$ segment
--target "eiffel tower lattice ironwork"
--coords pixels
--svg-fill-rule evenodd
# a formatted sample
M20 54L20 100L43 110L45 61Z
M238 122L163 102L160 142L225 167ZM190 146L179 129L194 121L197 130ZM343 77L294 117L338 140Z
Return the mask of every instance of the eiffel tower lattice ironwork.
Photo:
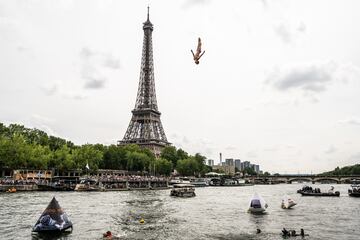
M149 8L148 6L147 21L143 23L144 37L143 44L141 65L139 85L135 107L132 111L132 117L124 137L123 140L118 142L119 145L133 144L137 144L143 147L149 148L156 156L160 155L162 148L170 144L167 140L160 118L161 113L159 113L156 99L155 84L153 60L152 41L153 24L149 21Z

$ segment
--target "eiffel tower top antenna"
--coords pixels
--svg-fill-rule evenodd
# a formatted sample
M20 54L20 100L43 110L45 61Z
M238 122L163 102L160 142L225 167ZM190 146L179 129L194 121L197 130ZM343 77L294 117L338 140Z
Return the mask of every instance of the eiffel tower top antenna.
M147 21L149 21L149 6L148 4L147 11Z

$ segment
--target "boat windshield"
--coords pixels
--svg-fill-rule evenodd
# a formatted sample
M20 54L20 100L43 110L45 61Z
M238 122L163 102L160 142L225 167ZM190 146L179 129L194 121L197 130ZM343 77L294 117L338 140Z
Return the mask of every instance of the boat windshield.
M257 208L261 208L261 204L259 199L253 199L251 202L251 203L250 207Z

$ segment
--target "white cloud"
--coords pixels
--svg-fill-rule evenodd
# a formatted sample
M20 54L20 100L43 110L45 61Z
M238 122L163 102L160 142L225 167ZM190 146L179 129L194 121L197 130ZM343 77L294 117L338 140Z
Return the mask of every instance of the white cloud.
M339 81L341 83L346 83L351 79L355 79L359 73L359 69L352 64L340 64L334 61L329 61L325 62L310 63L300 64L296 64L280 67L275 67L267 77L265 83L269 84L279 91L302 91L306 97L310 98L314 102L318 102L319 100L316 96L316 94L326 91L335 81Z
M107 77L102 73L103 71L101 67L109 68L115 70L120 68L120 61L111 54L94 51L86 47L81 49L79 56L82 60L81 73L82 78L86 80L84 86L85 89L99 89L104 88L107 80Z
M274 69L272 73L268 76L267 81L271 83L277 89L281 91L285 91L293 89L300 89L304 91L317 92L325 91L327 87L334 78L334 74L337 67L337 64L333 62L326 62L328 63L312 64L301 64L289 67L279 68Z
M275 32L281 39L284 43L290 43L292 39L292 35L290 30L288 26L283 23L273 27Z
M273 28L274 31L277 36L286 44L292 43L293 42L303 34L306 32L306 28L307 28L304 22L301 22L297 24L291 24L291 22L284 22L286 21L279 23L274 25Z
M360 126L360 118L359 118L354 117L350 118L342 120L339 121L340 124L346 124Z
M211 0L189 0L185 1L182 7L184 9L190 8L196 6L201 6L206 5L211 3Z
M332 145L326 150L325 151L326 154L331 154L336 152L338 150L333 146Z
M57 84L51 84L53 85L41 86L40 88L47 96L51 96L55 94L56 92L57 94L58 88Z

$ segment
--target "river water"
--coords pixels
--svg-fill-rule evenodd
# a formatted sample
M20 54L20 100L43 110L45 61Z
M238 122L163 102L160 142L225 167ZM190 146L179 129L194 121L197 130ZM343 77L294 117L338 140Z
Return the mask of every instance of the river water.
M0 193L0 239L98 239L102 239L102 234L108 230L122 239L283 239L280 235L282 227L299 231L302 227L309 236L304 239L360 239L360 198L348 197L347 192L349 185L334 185L336 190L341 192L340 197L303 197L295 191L303 186L299 184L282 184L278 185L259 185L243 187L216 187L196 188L196 198L175 198L169 196L169 190L107 192L21 192L10 194ZM71 234L53 237L36 235L31 233L31 229L54 195L73 223L74 229ZM254 215L247 213L248 203L254 192L260 194L268 204L267 214L261 215ZM289 195L299 204L292 209L286 210L280 208L281 200L285 193ZM313 185L312 187L318 187L325 191L331 187L326 184ZM263 230L260 234L256 234L256 228ZM138 223L141 218L145 220L144 224ZM290 239L303 239L297 236Z

